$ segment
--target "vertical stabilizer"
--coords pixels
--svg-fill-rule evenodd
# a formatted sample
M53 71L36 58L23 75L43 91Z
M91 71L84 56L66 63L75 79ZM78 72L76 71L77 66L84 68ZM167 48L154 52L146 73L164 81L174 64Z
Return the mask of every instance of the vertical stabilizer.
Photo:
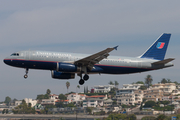
M164 59L166 52L169 42L171 34L167 33L163 33L149 48L144 52L146 53L144 53L139 57L142 58L147 58L151 59L164 60Z

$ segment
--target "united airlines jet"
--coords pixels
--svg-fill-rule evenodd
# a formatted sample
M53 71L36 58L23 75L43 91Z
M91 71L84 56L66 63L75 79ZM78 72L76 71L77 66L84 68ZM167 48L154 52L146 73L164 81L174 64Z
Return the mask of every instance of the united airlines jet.
M12 54L8 57L4 59L4 63L8 65L21 68L25 68L26 72L25 76L24 74L24 78L28 78L28 71L29 69L33 69L50 70L51 72L52 78L59 79L74 79L76 74L80 77L79 84L82 85L89 79L89 74L123 74L138 73L147 71L156 70L164 68L174 66L172 65L174 64L170 62L175 59L173 58L164 59L170 38L171 34L163 33L141 56L137 57L131 57L113 56L109 56L109 53L115 49L116 49L116 51L118 46L110 48L108 48L97 53L91 55L85 54L71 53L59 52L37 51L30 51L32 50L16 52Z

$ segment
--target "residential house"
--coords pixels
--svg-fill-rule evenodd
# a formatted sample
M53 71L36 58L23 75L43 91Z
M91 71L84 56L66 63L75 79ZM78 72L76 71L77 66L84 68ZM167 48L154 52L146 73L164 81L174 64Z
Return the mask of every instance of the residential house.
M72 100L56 100L55 103L56 104L60 103L58 102L63 102L63 104L67 104L66 105L72 102Z
M50 94L52 95L49 95L49 99L42 99L41 104L41 105L45 106L43 105L55 105L55 104L58 99L58 95L54 94Z
M142 85L140 84L131 84L133 85L129 84L126 84L122 86L124 87L116 91L116 96L117 104L119 105L126 104L124 105L129 105L132 104L130 105L139 104L142 102L143 98L143 92L142 90L138 90L138 88Z
M164 93L161 89L157 88L152 89L144 90L144 98L148 100L149 101L162 101L163 93Z
M104 101L104 105L105 107L110 106L113 104L113 100L109 99L105 100Z
M116 85L97 85L95 86L94 87L94 93L106 93L110 92L111 89L116 87L114 86Z
M172 93L174 89L175 91L176 89L176 84L174 83L166 83L162 84L164 83L158 83L160 84L156 84L152 85L152 89L159 89L163 91L165 93Z
M34 100L30 98L26 98L24 99L26 103L27 104L31 104L31 107L33 107L37 104L37 100ZM15 106L21 105L22 104L22 100L17 100L19 101L15 101Z
M104 100L108 99L107 98L107 95L97 95L95 96L86 96L86 100L83 101L83 107L100 107L104 105Z
M67 100L74 102L82 101L86 99L86 95L84 94L72 93L67 96Z
M123 84L123 88L121 89L138 89L142 86L144 85L142 84Z
M173 89L172 95L180 95L180 90L178 89L174 90Z
M144 91L142 90L136 90L134 91L135 97L135 102L133 103L137 104L141 104L142 100L143 102L144 95Z
M58 99L58 95L54 94L50 94L49 97L49 99Z

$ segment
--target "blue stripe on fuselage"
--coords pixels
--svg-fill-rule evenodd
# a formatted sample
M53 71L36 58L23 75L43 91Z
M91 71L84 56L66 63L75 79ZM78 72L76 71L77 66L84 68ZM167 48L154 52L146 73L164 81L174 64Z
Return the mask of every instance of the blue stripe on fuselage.
M58 61L47 61L31 60L15 59L5 59L4 62L5 63L11 66L23 68L36 69L52 70L56 70L57 65ZM98 73L113 74L123 74L134 73L148 71L153 69L141 68L132 67L122 66L105 65L100 64L96 64L95 67L98 67L102 69L98 72L99 71L95 71ZM92 70L93 71L87 71L91 73L92 72L96 72Z

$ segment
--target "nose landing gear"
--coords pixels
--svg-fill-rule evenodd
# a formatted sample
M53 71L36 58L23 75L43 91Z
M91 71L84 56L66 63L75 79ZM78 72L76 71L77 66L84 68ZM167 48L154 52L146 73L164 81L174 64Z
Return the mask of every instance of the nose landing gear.
M28 75L28 71L29 69L27 67L25 72L26 74L24 76L25 80L28 76L27 73Z

